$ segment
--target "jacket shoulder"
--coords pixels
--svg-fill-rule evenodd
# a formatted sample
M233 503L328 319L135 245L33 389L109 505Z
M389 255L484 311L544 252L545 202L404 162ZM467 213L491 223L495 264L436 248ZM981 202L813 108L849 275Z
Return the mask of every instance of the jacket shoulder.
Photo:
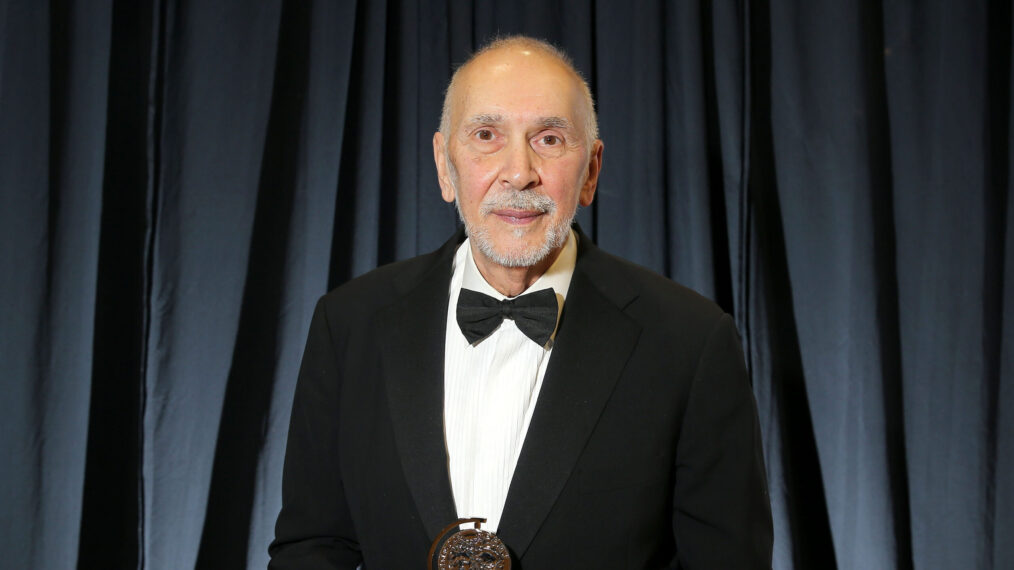
M597 248L593 255L595 270L593 281L607 296L617 298L624 306L627 313L641 321L670 321L698 325L712 324L724 315L725 311L710 299L684 285L628 260L610 254ZM624 294L630 299L624 301Z
M437 271L446 264L440 250L430 253L380 266L333 289L322 297L321 302L328 313L339 313L343 315L342 321L357 321L356 317L368 317L388 305L433 271Z
M627 260L619 258L597 249L590 254L588 276L593 286L616 306L622 313L642 330L641 337L646 343L672 355L678 354L688 363L697 361L714 333L724 327L730 327L735 331L734 321L716 303L691 289L655 272Z

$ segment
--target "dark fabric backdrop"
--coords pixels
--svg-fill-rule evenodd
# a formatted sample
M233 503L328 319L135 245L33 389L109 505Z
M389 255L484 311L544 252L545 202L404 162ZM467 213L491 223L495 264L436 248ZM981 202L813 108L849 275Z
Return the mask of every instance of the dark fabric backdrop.
M377 265L433 249L452 232L457 216L439 197L430 142L451 68L492 33L522 32L553 40L572 54L597 97L606 156L596 203L578 216L599 245L672 277L713 298L734 315L746 346L764 434L776 534L776 568L1013 568L1014 547L1014 235L1010 232L1012 9L1009 2L888 0L544 1L374 1L2 0L0 12L0 565L9 568L263 568L280 499L280 473L294 381L313 303L326 290Z

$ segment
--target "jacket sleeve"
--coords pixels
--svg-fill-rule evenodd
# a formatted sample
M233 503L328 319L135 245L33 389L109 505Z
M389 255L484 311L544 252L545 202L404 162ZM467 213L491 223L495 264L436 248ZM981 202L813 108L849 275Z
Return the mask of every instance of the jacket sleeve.
M712 330L698 363L683 422L677 450L673 524L680 567L689 569L726 568L771 568L772 524L756 404L744 362L740 341L732 320L728 315L723 315Z
M324 297L317 304L312 320L297 382L292 411L283 470L282 507L276 523L274 540L268 549L271 559L268 569L355 569L362 561L340 474L338 411L341 386L331 327L328 322Z

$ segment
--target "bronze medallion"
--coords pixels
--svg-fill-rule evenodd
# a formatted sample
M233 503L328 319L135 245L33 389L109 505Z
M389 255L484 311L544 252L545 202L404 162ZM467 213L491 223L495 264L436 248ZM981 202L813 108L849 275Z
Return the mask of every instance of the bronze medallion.
M470 519L460 519L444 528L433 543L429 551L427 569L433 570L434 554L443 537L456 527L464 523L474 523L474 528L461 530L450 536L440 548L436 558L436 570L510 570L511 562L508 550L502 541L493 533L480 529L480 524L486 520L480 517Z

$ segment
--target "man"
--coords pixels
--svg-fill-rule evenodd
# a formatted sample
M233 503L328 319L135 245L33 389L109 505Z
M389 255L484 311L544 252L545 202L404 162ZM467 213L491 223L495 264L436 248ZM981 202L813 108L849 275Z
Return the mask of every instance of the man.
M443 199L456 204L466 229L434 253L379 268L325 295L316 307L296 391L284 470L283 503L271 549L273 568L425 568L429 547L443 528L461 518L481 516L509 549L516 568L758 568L770 566L771 524L755 406L734 324L715 304L668 280L602 252L571 224L577 206L592 203L602 162L593 106L587 86L563 54L543 42L516 36L486 46L456 72L447 91L440 131L432 139Z

